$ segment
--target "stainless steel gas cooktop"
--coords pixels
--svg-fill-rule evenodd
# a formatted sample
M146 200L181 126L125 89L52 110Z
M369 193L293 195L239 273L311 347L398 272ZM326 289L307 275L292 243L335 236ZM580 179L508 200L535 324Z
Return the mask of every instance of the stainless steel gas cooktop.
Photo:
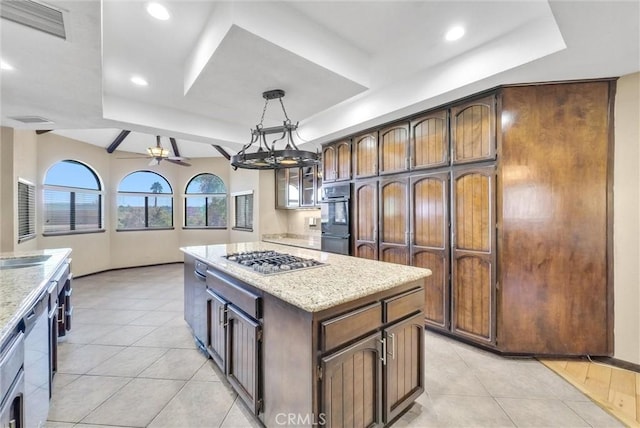
M262 274L266 275L283 273L301 269L324 266L325 264L310 258L304 258L274 251L270 250L266 251L259 251L243 252L228 254L224 257L229 261L234 262Z

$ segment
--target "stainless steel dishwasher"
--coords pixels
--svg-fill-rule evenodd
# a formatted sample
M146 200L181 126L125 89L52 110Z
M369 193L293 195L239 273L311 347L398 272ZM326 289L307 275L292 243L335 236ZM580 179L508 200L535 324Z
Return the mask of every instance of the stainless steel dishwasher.
M25 418L25 391L23 366L24 356L24 334L20 331L16 331L6 343L4 347L0 348L0 427L15 428L22 428L26 427Z
M50 380L49 363L49 342L48 295L45 291L29 313L23 318L25 339L24 344L25 404L25 427L39 427L45 425L49 409L49 384Z

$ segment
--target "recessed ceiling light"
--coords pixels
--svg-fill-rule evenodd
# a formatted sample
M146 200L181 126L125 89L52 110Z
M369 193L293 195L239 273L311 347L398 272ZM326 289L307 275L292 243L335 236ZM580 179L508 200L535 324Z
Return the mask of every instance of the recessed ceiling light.
M141 86L148 86L148 82L143 78L139 76L132 76L130 80L133 83L136 85Z
M445 39L448 41L454 41L460 39L465 33L465 29L461 26L455 26L450 29L446 32Z
M9 71L14 70L14 67L10 64L4 61L5 60L0 60L0 69Z
M158 3L153 2L148 4L146 9L149 14L153 17L159 20L168 20L170 17L169 13L166 7Z

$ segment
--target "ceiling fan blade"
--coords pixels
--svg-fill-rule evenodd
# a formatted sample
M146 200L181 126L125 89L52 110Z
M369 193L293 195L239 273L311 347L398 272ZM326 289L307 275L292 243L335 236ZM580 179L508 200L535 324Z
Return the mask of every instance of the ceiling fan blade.
M120 133L105 150L109 153L113 153L116 149L129 134L131 131L127 130L124 130L120 132Z
M172 137L169 138L169 139L171 143L173 152L175 157L181 157L179 152L176 140Z
M174 164L188 167L192 165L191 164L184 162L180 160L168 159L167 157L166 161Z

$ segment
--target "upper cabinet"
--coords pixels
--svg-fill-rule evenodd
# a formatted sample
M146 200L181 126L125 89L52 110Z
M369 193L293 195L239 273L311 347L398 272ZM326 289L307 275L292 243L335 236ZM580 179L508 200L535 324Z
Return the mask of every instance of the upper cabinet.
M350 140L345 140L325 146L323 149L323 180L326 182L342 181L351 179L351 144Z
M379 137L380 141L379 154L380 158L379 163L379 174L386 174L400 172L407 170L409 166L408 158L409 154L409 126L407 122L403 122L384 128L379 131Z
M453 164L457 164L495 159L496 153L495 96L493 95L451 107L451 128L452 156Z
M412 120L410 124L411 139L409 163L411 169L433 168L448 165L449 161L449 133L447 119L447 115L448 111L446 109L428 113Z
M359 178L375 176L378 174L378 141L377 132L372 132L370 133L362 134L353 138L354 164L354 178Z
M319 176L317 166L312 166L308 167L279 169L275 170L276 186L276 208L281 209L312 208L319 206L320 197L321 179Z

